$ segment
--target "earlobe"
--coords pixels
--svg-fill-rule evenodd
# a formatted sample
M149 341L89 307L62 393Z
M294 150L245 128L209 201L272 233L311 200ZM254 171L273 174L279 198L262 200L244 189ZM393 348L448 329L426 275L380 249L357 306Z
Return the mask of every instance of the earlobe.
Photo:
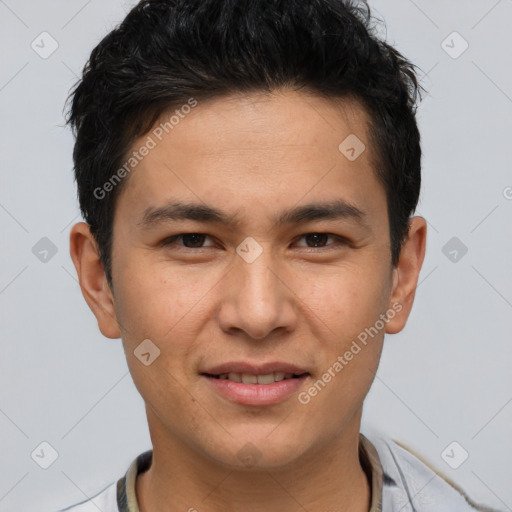
M86 301L97 320L100 331L108 338L115 339L121 336L114 306L113 296L107 281L103 265L99 257L99 253L96 241L90 231L89 225L81 221L72 227L70 234L70 255L76 269L81 290Z
M419 275L424 259L426 247L426 240L427 224L423 217L416 216L409 219L409 231L407 239L404 242L400 254L399 262L393 270L393 280L392 291L390 299L389 307L398 312L393 318L389 320L386 326L386 333L393 334L400 332L405 326L413 305Z

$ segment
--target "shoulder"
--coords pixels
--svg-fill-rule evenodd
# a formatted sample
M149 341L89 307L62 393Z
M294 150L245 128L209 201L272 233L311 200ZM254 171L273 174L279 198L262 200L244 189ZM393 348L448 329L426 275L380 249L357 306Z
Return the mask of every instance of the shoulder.
M104 489L89 499L76 504L61 510L57 512L98 512L99 509L103 512L118 512L117 499L117 482L114 482Z
M465 492L457 487L438 471L430 467L409 449L402 445L388 438L372 436L370 440L377 452L382 466L383 476L382 511L394 510L398 505L403 512L499 512L489 508L487 508L472 501Z
M119 512L119 510L138 510L135 488L135 483L137 475L141 472L146 470L150 466L152 459L152 450L147 450L133 459L124 476L123 476L90 498L81 502L60 510L57 512Z

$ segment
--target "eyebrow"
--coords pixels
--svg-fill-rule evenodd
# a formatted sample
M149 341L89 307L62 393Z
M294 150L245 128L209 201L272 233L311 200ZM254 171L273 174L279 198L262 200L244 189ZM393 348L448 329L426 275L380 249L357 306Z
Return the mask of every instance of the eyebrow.
M152 228L162 223L170 221L180 221L189 220L214 224L221 224L233 229L237 227L241 222L239 218L231 214L205 204L195 203L174 202L158 207L150 207L146 209L141 220L136 224L143 228ZM338 199L333 201L320 203L312 203L296 207L280 213L274 220L274 224L281 225L299 224L317 220L333 220L348 219L356 222L366 229L371 230L367 221L367 215L364 211L342 199Z

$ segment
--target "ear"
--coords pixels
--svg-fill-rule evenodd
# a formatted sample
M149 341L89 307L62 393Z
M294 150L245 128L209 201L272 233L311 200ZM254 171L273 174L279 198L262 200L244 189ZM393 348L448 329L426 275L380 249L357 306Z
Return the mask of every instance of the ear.
M96 241L90 231L89 225L81 221L72 227L70 234L70 254L77 272L78 278L82 293L85 299L97 320L99 329L104 336L111 339L120 338L121 334L115 311L113 295L107 281L103 265L100 260L98 247Z
M393 280L392 291L389 304L389 308L397 312L395 316L387 322L385 333L394 334L400 332L404 327L411 311L415 295L419 274L423 263L426 247L426 239L427 225L424 218L417 216L409 219L409 230L408 235L402 246L398 263L393 269Z

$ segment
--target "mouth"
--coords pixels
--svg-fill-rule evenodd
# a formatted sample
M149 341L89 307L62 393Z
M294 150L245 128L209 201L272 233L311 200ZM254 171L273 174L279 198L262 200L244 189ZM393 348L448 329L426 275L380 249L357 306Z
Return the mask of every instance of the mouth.
M283 362L271 362L264 364L249 363L240 361L227 363L214 367L200 373L212 392L232 403L253 407L274 405L289 399L305 385L311 374L301 367Z
M263 374L243 373L230 372L226 373L214 374L207 373L203 373L205 376L216 379L223 380L228 380L234 382L246 384L268 385L285 380L296 379L302 378L309 375L309 372L294 373L274 372Z

